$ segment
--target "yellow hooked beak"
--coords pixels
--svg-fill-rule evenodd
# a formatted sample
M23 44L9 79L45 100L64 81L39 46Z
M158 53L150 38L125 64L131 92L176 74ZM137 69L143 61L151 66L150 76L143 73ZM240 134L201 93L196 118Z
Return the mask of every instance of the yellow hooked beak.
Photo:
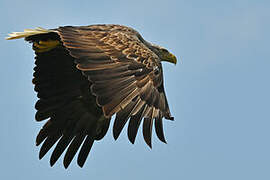
M169 52L165 54L164 54L162 58L163 61L166 61L172 63L176 65L177 61L177 60L176 56Z
M177 64L177 60L176 56L171 53L169 53L169 56L171 60L170 62L175 64L176 65Z

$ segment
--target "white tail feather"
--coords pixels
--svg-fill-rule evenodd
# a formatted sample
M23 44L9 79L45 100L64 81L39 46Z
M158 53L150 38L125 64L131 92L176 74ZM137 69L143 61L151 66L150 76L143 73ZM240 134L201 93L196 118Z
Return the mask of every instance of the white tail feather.
M8 33L9 37L6 38L6 40L10 40L15 39L23 38L34 35L38 34L42 34L52 32L57 32L53 30L50 30L46 29L39 27L35 29L25 29L24 32L13 32L9 34Z

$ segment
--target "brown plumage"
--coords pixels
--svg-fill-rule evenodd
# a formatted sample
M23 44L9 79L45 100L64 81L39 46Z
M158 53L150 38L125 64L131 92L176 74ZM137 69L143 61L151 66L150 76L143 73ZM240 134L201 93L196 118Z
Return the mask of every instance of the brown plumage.
M40 151L40 160L57 141L57 144L51 155L50 164L54 165L65 149L64 165L66 169L79 149L77 162L79 166L83 166L94 142L103 138L108 129L112 115L116 114L113 129L114 139L118 138L123 128L128 121L128 139L134 144L139 126L143 124L143 134L145 142L151 147L152 128L154 124L158 138L165 143L162 121L163 117L172 120L164 89L163 74L161 60L176 63L176 58L165 49L145 41L138 32L131 28L119 25L91 25L77 27L67 26L51 30L47 30L39 28L35 30L27 30L22 33L13 33L9 39L25 37L25 40L31 42L36 53L33 83L39 99L35 106L37 110L36 117L37 121L47 120L36 139L37 146L43 142Z

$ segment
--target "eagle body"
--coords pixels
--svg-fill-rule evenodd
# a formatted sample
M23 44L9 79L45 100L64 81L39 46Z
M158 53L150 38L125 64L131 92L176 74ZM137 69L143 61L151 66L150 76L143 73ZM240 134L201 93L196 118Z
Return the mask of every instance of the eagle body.
M163 131L163 118L173 120L165 94L161 61L168 61L176 64L176 57L163 48L152 44L144 40L140 34L132 28L120 25L103 25L77 26L66 26L49 30L41 28L33 29L27 29L23 32L11 33L9 39L25 38L25 40L33 44L33 49L36 53L33 83L39 99L36 103L35 107L37 111L35 117L37 121L48 120L37 135L36 142L37 146L41 144L39 155L40 159L56 144L51 156L50 163L52 167L66 149L63 165L67 168L78 151L79 151L77 162L79 166L83 166L94 142L103 138L107 132L112 115L116 114L113 126L114 139L118 138L124 126L128 123L128 138L134 144L138 129L141 123L145 142L151 147L152 128L154 124L157 136L162 142L166 142Z

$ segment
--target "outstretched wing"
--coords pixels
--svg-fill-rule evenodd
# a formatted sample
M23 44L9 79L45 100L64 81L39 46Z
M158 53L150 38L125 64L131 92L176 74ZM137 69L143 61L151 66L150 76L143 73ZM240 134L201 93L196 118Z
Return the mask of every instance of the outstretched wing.
M88 79L92 83L91 87L91 91L96 97L97 104L102 107L105 117L110 117L117 112L113 130L115 139L117 139L121 131L130 117L128 129L128 136L131 142L134 143L138 128L143 118L143 134L146 142L151 148L151 137L153 121L155 118L155 126L156 132L160 140L165 142L162 126L162 118L173 119L171 116L164 90L162 68L159 57L148 48L144 43L142 39L136 31L130 28L124 26L110 25L97 25L93 26L75 27L68 26L57 29L64 47L70 52L70 55L76 59L77 67Z
M45 34L29 37L28 40L34 41L33 47L36 51L36 58L34 72L33 84L35 85L35 90L39 99L34 107L37 109L36 116L36 120L41 121L49 119L40 131L36 139L36 144L39 145L43 142L43 143L40 149L39 158L43 158L46 153L56 144L51 156L50 161L52 167L66 149L67 149L64 159L64 165L66 169L69 166L77 151L79 151L77 162L79 166L83 166L95 140L101 139L106 133L110 122L110 118L104 120L104 118L101 108L96 105L94 96L90 93L89 88L91 84L87 79L76 67L73 57L69 55L68 51L61 46L57 46L50 50L45 52L42 48L38 48L36 42L51 42L48 40L60 38L55 34ZM37 52L38 51L44 51L44 52ZM81 148L79 147L83 144Z

